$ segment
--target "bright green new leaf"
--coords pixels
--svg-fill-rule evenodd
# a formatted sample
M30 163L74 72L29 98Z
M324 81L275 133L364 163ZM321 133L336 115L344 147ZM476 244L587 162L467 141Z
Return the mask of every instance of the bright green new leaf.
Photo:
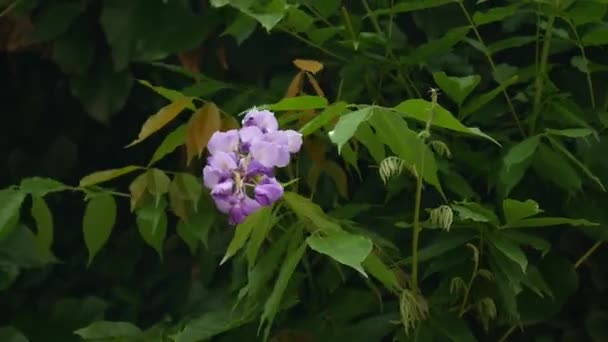
M326 98L318 96L299 96L297 97L293 97L285 98L274 104L268 106L269 110L280 111L303 110L319 109L327 107L328 103Z
M316 233L305 240L310 248L318 252L329 256L340 263L352 267L366 277L368 277L363 268L362 264L371 252L373 247L372 241L366 237L349 233L341 230L323 230L322 233Z
M338 152L340 153L343 145L354 136L360 124L368 120L373 115L374 111L374 107L367 107L341 116L338 122L332 131L329 132L329 137L332 142L338 146Z
M341 230L340 226L326 214L323 211L319 206L308 199L294 192L285 192L283 198L295 214L303 221L313 223L314 229L309 228L309 230L314 231L317 229L321 229L325 231L330 230Z
M166 202L162 201L158 205L148 204L137 211L137 218L136 220L139 232L144 241L153 248L155 249L161 259L163 258L163 246L167 231L167 215L165 211Z
M80 180L79 186L84 187L93 185L107 181L121 176L129 173L136 170L141 169L141 167L137 166L130 165L122 168L117 169L113 169L95 172L86 176Z
M52 214L45 200L41 197L37 196L32 196L32 203L31 214L35 221L36 222L37 232L36 238L41 251L49 251L53 242L53 231L54 231Z
M26 196L23 192L11 188L0 190L0 211L0 241L14 230L19 221L20 209L23 202Z
M481 79L480 75L473 75L462 77L455 77L447 76L445 72L434 72L433 76L435 83L460 106L464 100L478 85Z
M79 329L74 332L77 335L86 340L97 340L118 339L133 340L141 337L142 331L137 327L131 323L127 322L96 321L84 328Z
M321 128L329 124L331 120L341 115L347 111L347 103L342 101L330 105L320 114L316 116L311 120L301 127L299 131L303 136L309 135L317 131Z
M482 132L476 127L466 127L447 110L437 104L436 104L434 108L431 102L420 99L413 99L411 100L406 100L398 105L393 109L408 117L413 118L419 121L426 123L431 116L431 109L433 110L432 125L467 134L478 136L487 139L500 146L498 142L491 137Z
M597 226L600 224L583 219L575 219L559 217L540 217L538 218L528 218L524 219L505 225L504 228L513 228L536 227L556 226L560 225L583 226Z
M266 206L246 218L244 222L240 224L236 227L234 236L227 248L226 252L220 263L220 265L224 263L238 252L246 243L254 229L258 229L260 225L262 225L268 222L268 218L273 208Z
M44 196L49 193L54 192L65 190L70 188L70 187L54 179L37 177L23 179L20 184L20 190L26 193L37 196Z
M517 263L520 267L522 272L525 273L527 268L528 262L526 255L516 243L505 236L498 234L493 234L490 239L495 248L499 251L505 256L511 260Z
M85 243L89 252L88 264L90 265L94 257L105 244L110 236L116 220L116 215L117 207L114 198L109 194L102 194L94 197L89 201L86 207L83 220L83 232Z
M505 217L506 223L509 224L528 217L536 215L543 212L539 207L538 203L530 199L522 202L517 200L511 199L505 199L503 202L503 209Z
M174 151L178 147L186 143L186 139L187 125L183 124L167 135L165 138L155 151L148 165L148 167L152 165Z

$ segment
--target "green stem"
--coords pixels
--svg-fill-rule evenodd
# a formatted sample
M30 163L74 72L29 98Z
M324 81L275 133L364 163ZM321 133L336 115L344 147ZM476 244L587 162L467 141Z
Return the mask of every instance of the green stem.
M508 329L498 341L499 342L505 342L506 340L512 333L515 330L516 326L515 324Z
M349 61L345 58L336 54L317 44L309 40L290 30L283 27L278 27L280 30L284 32L301 41L306 44L319 50L330 56L343 62L347 62Z
M496 73L496 66L494 61L489 51L487 51L487 46L482 38L476 25L472 19L468 11L464 5L462 1L457 1L460 7L467 20L471 26L478 41L484 48L484 54L486 57L494 74ZM502 92L512 115L522 136L525 137L525 133L522 127L517 113L512 102L510 97L504 88Z
M579 268L593 253L602 245L604 241L600 240L601 241L598 241L590 248L576 261L575 266L574 264L575 269Z
M547 76L547 64L553 31L553 27L555 19L555 15L551 14L548 19L546 30L539 62L540 63L535 82L535 90L533 106L533 112L530 120L529 135L534 134L541 109L541 104L545 77Z
M416 189L415 202L415 207L413 228L412 251L412 273L411 286L414 293L417 294L419 293L418 281L418 253L419 237L421 229L420 220L420 214L421 200L423 180L424 160L424 154L422 154L421 169L420 173L416 175L417 177Z
M462 303L461 304L459 312L459 317L463 316L466 310L466 304L467 304L470 293L470 291L472 287L478 271L479 267L479 262L478 258L474 260L475 262L474 268L466 288Z
M565 20L570 27L577 41L577 45L581 53L583 59L587 68L586 68L584 72L586 76L587 85L589 90L590 100L591 105L594 110L596 106L595 99L594 90L590 72L588 69L589 62L587 58L584 46L575 26L571 20Z

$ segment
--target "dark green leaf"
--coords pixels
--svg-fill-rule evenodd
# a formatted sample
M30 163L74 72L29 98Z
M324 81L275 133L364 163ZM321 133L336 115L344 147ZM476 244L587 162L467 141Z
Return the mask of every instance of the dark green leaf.
M1 240L10 234L19 222L20 210L22 204L26 196L23 192L13 189L4 189L0 191L0 203L3 203L0 207L0 240Z
M516 13L520 6L519 2L508 6L497 7L493 7L486 12L475 12L473 16L473 20L476 25L479 26L499 21L502 21Z
M42 253L44 251L49 251L53 243L53 230L54 232L52 214L45 201L42 197L34 196L32 199L32 204L31 213L36 223L37 231L36 237Z
M156 205L150 203L137 211L137 224L139 232L144 241L153 248L155 249L161 259L163 258L163 248L164 242L167 232L167 215L165 211L165 205L164 200Z
M511 199L505 199L503 202L503 209L507 225L522 219L542 213L542 211L539 206L536 202L530 199L522 202L517 200Z
M171 153L177 148L185 143L186 137L187 125L183 124L167 135L163 141L155 151L148 165L148 166L152 165L167 155Z
M447 76L445 72L435 72L433 76L435 83L460 106L464 100L478 85L481 79L480 75L474 75L462 77L453 77Z
M363 263L363 266L365 270L384 285L388 290L397 292L402 288L395 274L376 254L372 252L368 256Z
M508 228L538 227L553 226L561 225L582 226L597 226L600 224L583 219L575 219L559 217L541 217L539 218L528 218L524 219L508 224L503 227Z
M33 40L38 43L49 41L57 37L68 29L73 21L81 12L84 5L77 2L61 2L46 5L34 23Z
M432 327L444 334L450 340L456 342L476 342L477 340L468 327L464 320L463 320L453 313L444 312L432 316L430 323Z
M520 266L523 273L525 274L528 263L527 257L521 249L516 243L505 236L498 234L493 234L490 238L491 242L496 248L496 249L502 253L511 260L515 262Z
M488 92L476 97L472 100L468 101L466 105L461 109L460 114L462 118L468 117L468 116L482 108L511 85L517 82L518 77L517 75L512 77L508 80L502 83L496 88Z
M105 244L110 236L116 220L116 212L117 210L116 203L112 195L106 194L102 194L94 197L89 201L85 210L83 221L83 232L85 243L89 252L88 264L90 264L95 256Z
M225 263L230 258L236 254L246 243L254 229L258 229L260 225L267 223L272 209L271 207L264 207L246 218L244 222L236 226L234 235L229 245L223 258L220 263L221 264Z
M142 337L142 331L134 325L128 322L97 321L84 328L75 331L74 333L86 340L126 339L135 340Z
M0 327L0 341L7 342L28 342L29 340L20 332L16 329L10 326L3 326L5 327Z
M283 197L286 202L294 213L302 220L305 222L311 222L316 229L329 230L341 230L340 226L326 214L323 211L319 206L308 199L294 192L285 192Z

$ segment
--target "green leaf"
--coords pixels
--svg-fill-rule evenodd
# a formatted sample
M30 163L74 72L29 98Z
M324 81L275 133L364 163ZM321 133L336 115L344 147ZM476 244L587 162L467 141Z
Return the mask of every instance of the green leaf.
M568 137L571 138L582 138L590 136L595 134L594 130L587 128L574 128L570 129L562 129L558 130L554 129L546 129L546 132L551 135Z
M439 105L437 103L433 110L433 114L432 125L454 131L477 136L487 139L500 146L498 142L489 136L480 131L477 127L466 127L448 111ZM422 99L414 99L410 100L406 100L398 105L393 109L409 117L425 123L429 120L433 106L431 102L426 101Z
M460 114L461 120L467 117L480 109L500 94L511 85L516 83L518 79L517 74L508 80L502 83L494 89L488 92L476 97L470 101L461 109Z
M338 146L338 153L340 153L343 145L351 139L355 134L359 125L368 120L372 116L374 109L373 107L366 107L366 108L351 112L345 115L341 116L338 122L333 130L329 132L329 137L332 142Z
M436 239L428 245L419 250L418 261L422 262L441 256L450 251L456 248L464 246L469 241L475 238L475 235L468 232L449 232L451 233ZM412 260L411 256L402 260L405 265L411 264Z
M115 199L109 194L102 194L94 197L89 201L86 207L83 220L83 232L85 243L89 252L88 264L90 265L94 257L105 244L110 236L116 220L116 213L117 209Z
M401 13L422 10L440 6L455 2L452 0L406 0L396 4L391 8L381 9L373 11L370 15L380 15Z
M421 172L422 165L424 165L422 175L425 181L433 185L443 196L443 191L437 175L438 170L433 153L423 141L419 139L418 134L411 130L400 115L391 111L385 111L377 110L369 121L369 122L376 132L382 132L378 136L397 156L404 160L410 165L416 168L417 172Z
M608 28L604 27L599 27L601 28L596 29L585 34L582 38L583 44L586 46L603 46L608 44Z
M500 234L493 234L490 236L490 240L495 247L499 251L505 256L519 265L523 273L525 274L528 263L527 257L518 245L507 237Z
M66 185L56 180L48 178L33 177L23 179L20 184L20 190L28 194L36 196L44 196L49 193L54 192L66 190L70 188Z
M570 193L574 193L578 191L582 188L582 180L580 176L572 166L571 163L564 159L564 156L555 151L550 147L543 143L539 145L539 146L534 158L533 167L536 173L544 180L548 181Z
M450 30L440 38L431 40L430 42L418 46L407 56L402 58L403 62L407 64L414 65L420 63L424 63L429 59L448 52L452 47L462 41L467 35L470 30L470 27L457 27Z
M347 103L342 101L332 104L324 109L322 113L316 116L311 120L301 127L299 131L303 136L309 135L315 132L329 124L333 119L343 114L347 109Z
M602 190L602 191L606 191L605 187L599 178L589 170L590 169L579 160L570 152L558 141L554 138L548 135L547 137L552 146L558 151L562 153L583 171L587 176L598 184Z
M499 21L502 21L509 17L514 15L518 10L520 6L519 2L508 6L497 7L493 7L485 12L475 12L473 16L473 20L476 25L479 26Z
M122 168L117 169L113 169L95 172L86 176L80 180L79 187L85 187L108 181L121 176L127 174L136 170L142 169L141 167L137 166L130 165Z
M289 7L287 14L282 24L284 24L286 28L292 31L300 33L301 32L306 32L314 23L314 18L303 11L295 7Z
M266 223L273 208L266 206L246 218L244 222L237 225L233 238L228 246L225 254L219 265L224 263L238 252L245 244L249 238L253 230L258 228L262 224Z
M165 211L166 202L162 201L156 205L149 203L137 211L137 218L136 220L139 232L144 241L156 251L161 259L163 258L163 246L167 231L167 215Z
M264 210L264 208L260 211L264 211L259 215L263 216L258 219L257 226L253 230L250 235L250 239L246 249L246 255L249 267L250 269L255 265L258 254L261 247L271 229L276 223L276 219L273 214L272 210Z
M521 245L529 246L541 252L541 256L543 257L550 251L551 245L548 241L528 233L522 231L514 230L505 230L500 233Z
M180 199L192 202L196 206L200 197L202 193L202 185L199 179L191 174L187 173L176 173L170 186L176 189L176 194Z
M238 328L251 320L243 311L242 305L235 308L231 305L225 305L216 310L208 312L186 323L181 331L171 337L174 342L196 342L205 341L219 334Z
M45 200L41 197L37 196L32 196L32 204L31 213L36 223L37 231L36 239L40 248L41 252L49 251L53 243L53 230L54 232L52 214Z
M298 234L293 234L288 249L287 254L280 270L273 289L264 306L264 309L260 319L260 328L266 323L265 335L265 339L268 337L272 324L276 315L279 310L284 293L295 270L306 250L307 244L302 242L302 233Z
M372 252L368 256L363 263L363 266L365 270L384 285L387 289L391 291L396 292L400 291L402 288L395 274L376 254Z
M459 318L455 313L446 312L443 312L432 315L430 323L434 330L439 331L450 340L456 342L476 342L477 340L463 319Z
M359 141L367 148L371 155L377 163L381 163L385 158L385 147L377 136L372 130L370 125L366 123L362 123L358 128L355 134L356 139Z
M21 206L26 196L23 192L11 188L0 190L0 203L3 203L0 207L0 241L11 233L17 225L19 221Z
M257 21L249 16L242 13L239 13L236 17L226 28L222 34L222 36L229 35L235 38L237 42L237 45L241 45L243 41L244 41L254 32L257 25Z
M453 77L447 76L445 72L434 72L433 76L435 83L460 106L464 100L478 85L481 79L480 75L473 75L462 77Z
M221 6L229 5L235 8L253 18L261 24L268 32L281 21L285 15L287 7L285 1L286 0L271 0L268 2L238 1L215 0L210 3L215 7L223 7Z
M583 219L575 219L559 217L541 217L539 218L528 218L524 219L505 225L504 228L512 228L535 227L555 226L560 225L583 226L597 226L600 224Z
M104 60L99 63L90 72L83 75L73 76L70 81L71 92L81 103L90 117L103 124L108 124L112 116L122 109L129 95L133 82L131 75L128 70L114 71L110 61Z
M283 198L295 214L303 221L312 223L315 228L324 230L341 230L340 226L326 214L323 211L319 206L308 199L294 192L285 192Z
M16 329L11 326L3 326L5 327L0 327L0 341L7 342L28 342L29 340L20 332Z
M328 105L327 99L323 97L317 96L299 96L297 97L293 97L285 98L274 104L268 106L269 110L280 111L303 110L326 108Z
M147 87L171 102L175 102L189 95L186 95L179 91L159 86L152 85L149 81L145 80L139 80L138 78L137 82ZM189 101L186 108L187 108L193 111L196 109L193 103Z
M317 233L307 238L306 241L310 248L318 252L329 256L338 262L351 267L360 272L363 276L368 277L361 264L368 256L372 250L373 244L371 240L364 236L351 234L347 232L339 230L323 230L323 233Z
M34 42L39 43L46 42L54 39L66 31L82 11L84 7L83 4L75 2L62 2L44 6L40 14L34 22L34 30L31 34Z
M488 45L487 48L491 55L493 55L504 50L520 47L537 41L537 36L515 36L511 37L505 39L499 40Z
M75 331L74 333L86 340L129 339L129 340L141 338L142 336L142 331L136 326L128 322L97 321L84 328Z
M505 199L503 202L503 209L507 225L508 224L532 216L536 215L543 212L539 207L538 203L530 199L522 202L517 200L511 199Z
M167 135L160 145L155 151L148 165L148 167L152 165L174 151L178 147L185 144L186 140L187 124L183 124Z
M540 136L537 135L527 138L511 148L503 158L503 164L499 176L499 191L504 198L509 194L513 187L518 184L530 164L540 142Z
M488 209L477 203L473 202L463 202L457 202L451 205L452 209L458 213L460 219L465 220L470 220L478 222L486 222L491 223L495 226L499 224L498 218L494 212Z
M148 192L152 195L156 197L157 204L161 197L161 196L169 192L170 185L171 181L169 177L162 171L155 168L153 168L148 170L146 174L147 181L146 183Z
M94 26L88 25L87 21L78 20L69 31L63 34L54 41L52 51L53 59L59 66L63 73L70 75L84 75L89 70L96 52L95 40L89 38L94 34Z
M180 220L176 227L176 231L179 236L184 242L187 246L191 253L191 254L195 254L198 246L199 240L193 230L191 225L189 225L186 221Z

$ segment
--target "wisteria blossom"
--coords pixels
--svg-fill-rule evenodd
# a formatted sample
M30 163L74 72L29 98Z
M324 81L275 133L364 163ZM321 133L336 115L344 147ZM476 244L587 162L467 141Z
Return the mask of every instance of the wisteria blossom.
M224 132L215 132L208 142L207 147L209 154L206 165L203 170L204 185L211 190L211 195L219 211L229 215L229 223L234 224L242 223L246 217L255 212L263 206L270 206L283 196L283 187L274 176L274 168L279 167L286 167L289 163L292 155L300 150L302 143L302 134L292 130L280 130L273 112L266 110L259 110L254 108L247 113L243 119L241 129L235 129Z

